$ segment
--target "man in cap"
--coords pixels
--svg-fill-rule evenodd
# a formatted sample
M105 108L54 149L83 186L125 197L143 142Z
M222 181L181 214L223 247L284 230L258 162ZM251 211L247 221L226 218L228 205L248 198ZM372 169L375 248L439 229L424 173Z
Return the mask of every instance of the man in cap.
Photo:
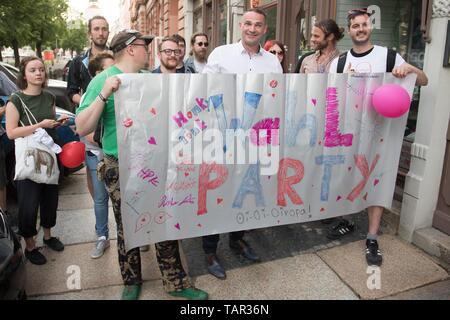
M113 93L120 87L121 83L117 75L125 73L137 73L146 66L149 56L148 47L154 36L144 36L135 30L125 30L120 32L112 39L111 46L116 64L101 73L91 81L81 105L77 112L76 122L78 133L83 136L94 131L99 121L103 121L104 129L104 135L102 141L105 156L103 162L99 166L100 173L105 181L113 206L117 228L117 241L119 262L122 276L125 286L122 296L123 300L134 300L138 299L142 284L141 263L139 248L133 249L127 252L125 248L120 203L121 205L118 155L117 134ZM209 298L207 293L192 286L188 277L182 265L177 241L165 241L155 245L157 258L160 269L165 290L172 296L190 299L203 300Z

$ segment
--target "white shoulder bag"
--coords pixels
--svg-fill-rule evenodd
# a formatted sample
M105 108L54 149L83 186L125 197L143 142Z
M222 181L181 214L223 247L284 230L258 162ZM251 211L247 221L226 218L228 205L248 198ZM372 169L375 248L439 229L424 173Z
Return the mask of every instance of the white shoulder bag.
M57 185L58 184L59 176L59 171L57 159L55 152L59 153L61 149L47 133L44 129L40 128L33 133L33 134L23 138L19 138L15 139L15 157L16 161L15 170L15 176L14 180L24 180L28 179L37 183ZM24 111L30 124L35 124L39 123L20 97L16 95L20 99ZM30 116L33 118L34 122L31 121ZM24 126L21 120L21 125Z

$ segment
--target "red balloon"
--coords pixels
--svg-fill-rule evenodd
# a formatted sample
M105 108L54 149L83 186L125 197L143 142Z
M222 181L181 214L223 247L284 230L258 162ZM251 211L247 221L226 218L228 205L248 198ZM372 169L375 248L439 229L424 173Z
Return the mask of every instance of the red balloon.
M75 141L71 142L65 144L62 148L62 152L58 155L61 162L65 167L70 168L75 168L79 166L84 162L85 158L85 147L84 143Z

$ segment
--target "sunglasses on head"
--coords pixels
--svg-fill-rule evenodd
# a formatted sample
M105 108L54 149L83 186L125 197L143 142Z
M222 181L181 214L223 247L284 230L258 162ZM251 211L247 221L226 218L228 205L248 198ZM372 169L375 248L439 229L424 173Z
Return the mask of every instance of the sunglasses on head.
M348 17L350 17L354 15L361 14L366 14L370 16L373 14L369 12L368 13L368 8L361 8L357 9L353 9L349 11L348 12Z
M209 45L209 43L207 42L199 42L195 44L199 45L197 46L203 47L201 46L208 47Z

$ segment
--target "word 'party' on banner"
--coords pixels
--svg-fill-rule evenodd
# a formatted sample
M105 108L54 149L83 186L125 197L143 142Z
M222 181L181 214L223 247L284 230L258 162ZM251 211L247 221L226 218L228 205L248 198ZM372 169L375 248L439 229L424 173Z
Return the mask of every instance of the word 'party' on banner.
M122 203L122 216L127 249L162 241L188 238L211 234L306 222L355 213L373 205L391 207L400 152L407 115L396 119L387 119L377 114L372 105L372 93L382 85L389 83L401 84L412 96L415 78L410 76L402 80L395 79L391 74L287 75L168 75L143 74L139 75L120 75L122 84L115 96L117 133L119 148L120 180Z

